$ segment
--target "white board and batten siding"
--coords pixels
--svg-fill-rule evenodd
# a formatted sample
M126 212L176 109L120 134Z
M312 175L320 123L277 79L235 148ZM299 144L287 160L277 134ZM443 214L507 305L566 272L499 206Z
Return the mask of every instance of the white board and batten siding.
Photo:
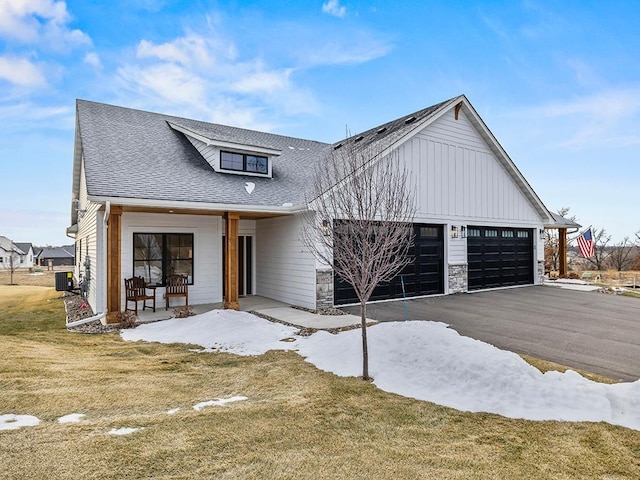
M256 294L294 305L298 305L309 308L316 308L316 261L300 239L302 220L299 215L264 219L256 221Z
M87 263L89 270L89 279L86 299L95 314L105 310L105 297L99 293L103 287L100 276L99 253L103 228L103 213L99 211L101 205L88 201L87 196L86 180L83 161L81 168L81 176L78 205L73 205L81 210L78 216L78 231L75 244L76 252L74 274L76 282L85 277Z
M442 218L455 221L481 222L488 225L520 226L542 224L538 214L520 188L463 112L459 111L459 119L455 121L453 109L399 147L400 158L405 160L409 169L419 179L416 189L418 205L418 218Z
M538 213L518 184L462 110L456 121L453 109L398 147L399 157L417 180L415 188L418 207L416 222L446 224L445 238L450 226L483 225L536 229L542 227L542 221ZM447 263L466 263L466 241L460 238L447 241Z
M125 298L124 279L133 277L133 233L178 233L193 234L193 258L194 262L193 285L189 285L189 303L193 305L202 304L217 303L222 301L222 218L217 216L179 215L124 212L122 216L122 252L121 263L122 283L121 288L122 294L121 303L123 311L125 307ZM157 308L164 308L164 288L157 288L156 297Z

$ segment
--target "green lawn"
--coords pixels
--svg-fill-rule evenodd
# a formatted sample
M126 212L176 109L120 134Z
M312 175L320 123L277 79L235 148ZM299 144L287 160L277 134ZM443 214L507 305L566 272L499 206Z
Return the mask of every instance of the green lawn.
M509 419L489 414L471 414L379 391L375 386L354 378L341 378L317 370L293 352L271 352L259 357L240 357L222 353L194 353L185 345L167 345L123 342L117 333L96 335L69 333L64 327L64 306L52 288L29 286L0 286L0 414L30 414L42 419L39 426L0 432L0 477L4 479L47 478L124 478L187 479L202 478L327 479L449 479L640 478L640 432L606 424L539 422ZM244 394L249 400L196 411L192 408L197 402ZM56 418L71 413L83 413L87 416L78 424L58 424ZM107 435L112 428L143 427L140 431L124 436ZM172 408L181 408L173 416L165 413Z

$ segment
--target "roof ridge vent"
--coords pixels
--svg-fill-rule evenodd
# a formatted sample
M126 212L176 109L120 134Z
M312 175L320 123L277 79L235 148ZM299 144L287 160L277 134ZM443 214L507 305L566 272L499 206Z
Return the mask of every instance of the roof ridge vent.
M364 136L362 135L360 135L353 141L357 143L358 142L359 142L364 139Z
M336 150L342 147L342 145L344 144L340 143L336 145L332 148L335 150Z
M385 127L382 127L378 129L376 133L379 134L380 134L384 133L387 129L386 125Z
M416 121L417 117L415 116L411 116L407 118L406 118L404 122L406 124L410 124Z

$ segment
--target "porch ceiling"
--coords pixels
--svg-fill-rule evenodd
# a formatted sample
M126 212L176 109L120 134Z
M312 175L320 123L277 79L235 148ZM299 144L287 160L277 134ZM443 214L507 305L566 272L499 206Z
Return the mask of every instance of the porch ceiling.
M145 207L121 205L122 212L152 213L162 214L185 215L223 216L228 211L222 210L211 210L187 208ZM240 219L250 219L254 220L261 219L270 218L288 215L287 213L263 212L239 212L229 209L239 215Z

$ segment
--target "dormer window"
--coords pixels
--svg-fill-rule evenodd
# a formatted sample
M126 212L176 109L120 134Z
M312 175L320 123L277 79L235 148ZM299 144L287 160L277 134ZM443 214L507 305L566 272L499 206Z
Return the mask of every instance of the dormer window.
M169 126L175 130L184 134L189 141L212 168L215 172L229 174L271 178L274 159L283 153L272 146L245 143L240 141L236 142L225 139L212 138L211 135L205 135L188 128L168 122ZM229 133L222 133L229 138Z
M225 151L220 151L220 169L262 174L268 174L268 157L262 156Z

